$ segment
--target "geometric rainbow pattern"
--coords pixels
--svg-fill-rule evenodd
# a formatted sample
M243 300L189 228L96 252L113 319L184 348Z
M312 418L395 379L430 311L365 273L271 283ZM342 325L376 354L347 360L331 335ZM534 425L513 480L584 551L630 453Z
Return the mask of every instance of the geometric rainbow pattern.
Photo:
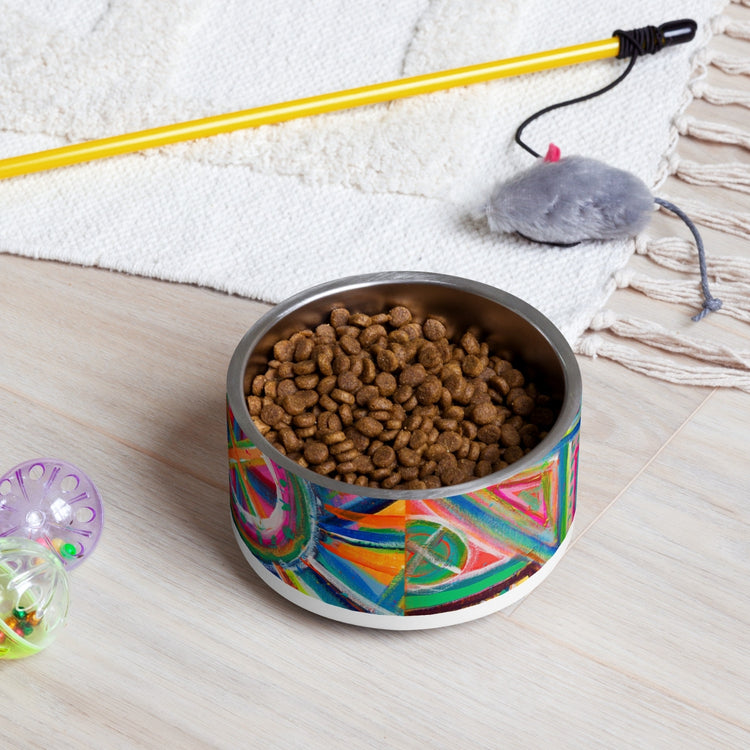
M300 592L341 608L375 614L411 616L448 612L497 597L532 576L553 555L567 535L575 513L580 413L558 445L540 463L496 484L475 492L434 499L384 499L333 491L289 472L265 456L244 433L227 405L229 471L232 520L243 544L270 573Z

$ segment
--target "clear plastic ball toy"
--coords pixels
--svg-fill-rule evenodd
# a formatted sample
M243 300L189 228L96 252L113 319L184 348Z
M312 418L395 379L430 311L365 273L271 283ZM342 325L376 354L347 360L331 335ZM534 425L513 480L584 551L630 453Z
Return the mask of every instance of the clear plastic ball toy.
M0 659L14 659L38 653L52 642L65 623L69 604L69 588L67 575L61 559L49 548L27 538L19 537L0 537Z

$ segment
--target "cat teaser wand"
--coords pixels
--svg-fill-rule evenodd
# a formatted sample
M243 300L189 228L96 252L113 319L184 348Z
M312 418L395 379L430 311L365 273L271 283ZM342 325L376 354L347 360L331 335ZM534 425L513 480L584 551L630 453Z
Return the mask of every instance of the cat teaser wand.
M661 48L688 42L695 37L696 25L692 20L670 21L657 27L650 26L625 32L615 32L611 38L542 52L355 88L134 132L0 160L0 179L67 166L74 164L254 127L340 110L347 109L508 77L611 57L622 58L657 52Z

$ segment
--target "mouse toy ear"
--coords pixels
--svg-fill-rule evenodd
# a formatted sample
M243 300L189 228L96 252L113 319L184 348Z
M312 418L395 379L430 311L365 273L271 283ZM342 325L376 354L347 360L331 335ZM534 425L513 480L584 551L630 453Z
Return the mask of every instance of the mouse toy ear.
M558 245L574 245L587 240L609 240L634 236L646 226L654 209L654 199L646 185L638 178L626 171L614 168L594 159L578 156L559 158L559 149L551 144L547 155L528 170L495 187L484 209L491 231L517 234L536 242Z

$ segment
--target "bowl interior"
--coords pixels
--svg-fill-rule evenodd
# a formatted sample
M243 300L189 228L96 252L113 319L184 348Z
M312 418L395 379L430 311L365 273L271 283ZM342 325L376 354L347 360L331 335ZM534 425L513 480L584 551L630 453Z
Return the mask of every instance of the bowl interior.
M298 331L327 322L331 310L340 307L370 315L385 312L397 305L408 307L417 320L438 316L446 326L449 338L454 339L470 328L489 345L491 353L507 357L543 392L553 397L562 405L556 422L547 435L530 453L500 472L478 481L484 485L506 473L514 473L536 456L543 455L562 438L580 407L580 377L573 353L562 335L539 311L515 297L489 286L466 280L436 275L390 275L359 277L323 286L301 294L273 308L246 334L230 367L229 386L230 405L237 416L237 405L242 409L241 424L263 450L280 463L306 475L311 472L292 462L273 448L255 429L244 405L244 396L252 379L266 370L274 344ZM354 491L360 489L313 474L321 484L348 487ZM242 385L242 394L231 392ZM381 489L377 495L389 492Z

